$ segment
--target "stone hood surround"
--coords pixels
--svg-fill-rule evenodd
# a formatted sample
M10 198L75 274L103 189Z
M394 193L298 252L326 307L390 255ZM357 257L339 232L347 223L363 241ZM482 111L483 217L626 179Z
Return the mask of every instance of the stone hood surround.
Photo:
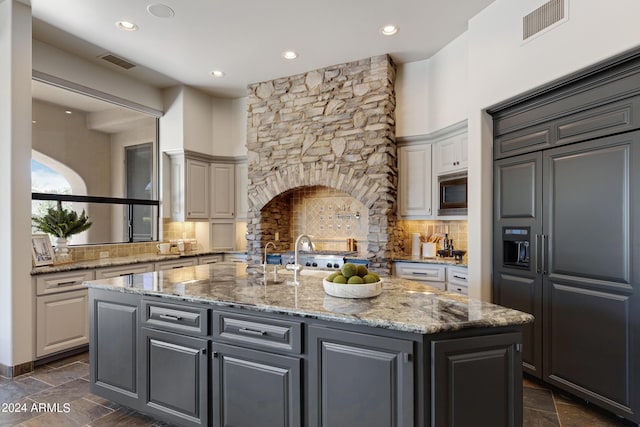
M278 221L274 219L283 208L274 200L291 190L306 186L324 186L343 191L363 203L369 211L367 258L373 270L388 274L391 268L392 232L396 222L397 175L395 132L395 66L387 54L270 81L249 85L247 137L248 163L248 189L249 209L247 221L247 260L250 269L261 263L261 249L267 241L273 240Z

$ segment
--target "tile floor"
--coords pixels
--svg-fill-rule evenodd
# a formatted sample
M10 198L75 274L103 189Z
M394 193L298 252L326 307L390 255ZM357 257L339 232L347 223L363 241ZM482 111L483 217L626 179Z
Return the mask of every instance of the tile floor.
M11 380L0 376L0 427L8 426L31 427L71 427L82 426L101 427L105 426L140 427L166 427L170 425L134 411L89 393L89 376L88 353L82 354L41 366L34 371ZM625 427L634 425L599 409L554 390L548 388L531 378L524 378L524 427Z
M523 401L524 427L634 427L638 425L622 419L593 405L587 404L583 401L542 383L536 379L525 375L523 383Z

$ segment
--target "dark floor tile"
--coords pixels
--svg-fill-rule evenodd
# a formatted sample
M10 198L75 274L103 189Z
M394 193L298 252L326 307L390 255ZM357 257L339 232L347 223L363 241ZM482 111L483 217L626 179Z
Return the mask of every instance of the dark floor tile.
M63 366L77 362L89 363L89 352L85 352L79 354L62 359L50 362L44 365L53 368L59 368Z
M525 387L541 389L546 389L546 388L543 384L532 377L527 376L523 376L523 386Z
M636 426L636 424L631 423L614 415L589 405L575 405L558 403L557 408L558 414L562 427L619 427Z
M85 398L82 398L70 403L70 410L67 416L81 425L89 424L95 420L96 420L115 411L114 410L98 404Z
M541 411L539 410L528 408L523 408L523 427L561 427L556 413L554 412Z
M52 412L48 412L29 419L16 426L19 427L78 427L82 425L69 418L66 413Z
M82 362L74 362L58 368L52 368L42 371L37 371L32 374L32 377L52 385L56 386L70 381L76 379L87 376L89 371L89 365Z
M16 426L22 422L40 414L32 410L32 401L26 398L24 398L17 401L11 402L15 406L3 408L7 410L0 412L0 427Z
M531 388L523 388L523 407L548 412L555 412L556 410L553 398L553 394L550 390Z
M91 427L150 427L158 421L150 417L132 410L124 409L125 408L112 412L112 413L98 419L91 423Z
M108 400L94 394L88 393L84 398L105 407L110 409L115 410L122 408L124 408L123 406L117 403Z
M0 386L0 403L8 403L15 402L25 397L45 390L51 388L51 385L30 377L25 377L18 380L12 381L7 384Z
M40 403L57 403L61 405L75 401L89 394L89 383L82 379L76 379L58 386L50 388L29 396L30 399Z

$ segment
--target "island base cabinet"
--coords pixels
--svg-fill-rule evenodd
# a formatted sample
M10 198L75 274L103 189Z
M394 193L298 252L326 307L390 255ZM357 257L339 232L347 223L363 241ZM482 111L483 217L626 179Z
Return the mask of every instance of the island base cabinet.
M213 382L213 400L214 404L212 426L217 427L233 426L238 427L300 427L302 414L301 405L301 360L296 357L290 357L213 342L212 356Z
M312 326L309 329L309 426L314 427L408 427L414 425L413 414L413 341Z
M522 416L522 373L520 368L521 362L521 333L506 333L485 336L437 340L431 342L432 362L432 390L431 427L482 427L521 426L523 421Z
M90 289L89 294L90 329L90 386L91 392L110 400L135 409L139 409L138 348L139 296L121 293Z
M208 367L208 340L144 328L142 328L142 341L144 348L140 350L146 362L143 372L142 400L143 404L142 411L182 426L208 426L208 382L209 372Z

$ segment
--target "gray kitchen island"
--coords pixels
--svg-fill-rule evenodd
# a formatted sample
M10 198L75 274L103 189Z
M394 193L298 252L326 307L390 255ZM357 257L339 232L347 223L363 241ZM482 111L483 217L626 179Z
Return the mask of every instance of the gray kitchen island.
M219 263L84 282L89 289L90 319L90 380L92 393L173 424L188 426L322 426L333 427L382 426L522 426L522 387L521 358L522 326L532 321L532 315L442 291L404 279L384 278L383 294L369 299L341 299L325 294L321 277L303 275L298 286L291 283L292 276L281 275L281 283L265 282L262 276L247 274L245 264Z

